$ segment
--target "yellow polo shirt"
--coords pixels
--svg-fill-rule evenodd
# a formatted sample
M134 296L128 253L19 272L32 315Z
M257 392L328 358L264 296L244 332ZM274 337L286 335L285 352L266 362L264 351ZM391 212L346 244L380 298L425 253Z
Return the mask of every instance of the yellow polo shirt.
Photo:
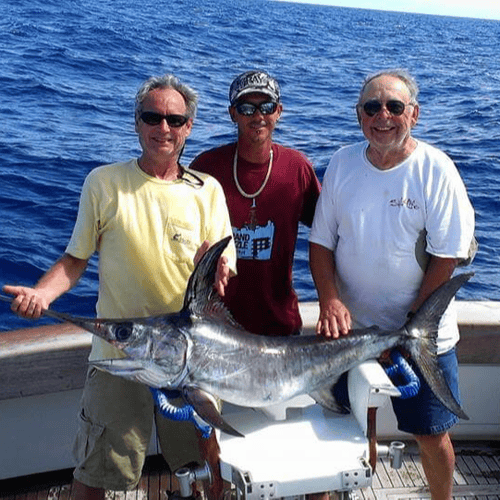
M99 254L99 294L96 308L98 318L119 318L142 317L175 312L181 309L188 279L194 268L193 257L204 240L214 243L231 234L231 225L222 188L214 178L204 174L187 170L182 179L165 181L149 176L138 167L137 160L102 166L90 172L83 186L77 220L66 252L77 258L89 259L96 250ZM119 357L122 353L94 335L90 360ZM232 242L225 251L231 268L235 270L235 250Z

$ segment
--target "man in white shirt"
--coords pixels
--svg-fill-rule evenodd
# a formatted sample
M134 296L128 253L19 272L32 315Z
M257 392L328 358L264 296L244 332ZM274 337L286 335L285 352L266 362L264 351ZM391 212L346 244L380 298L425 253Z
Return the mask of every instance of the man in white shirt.
M412 137L411 132L418 120L419 112L417 83L405 70L394 70L376 74L366 80L361 91L357 108L358 120L367 141L340 149L333 156L325 175L310 237L310 264L320 301L320 315L316 333L329 337L347 335L351 326L368 327L375 324L385 329L399 328L404 324L408 313L413 313L435 289L450 278L456 266L468 259L474 232L474 213L458 171L450 158L437 149ZM451 499L455 457L448 431L458 418L445 409L422 382L422 389L414 399L393 402L400 429L413 434L419 444L422 460L433 499ZM458 340L458 329L453 305L444 315L438 335L438 351L441 366L454 393L458 397L457 363L454 347Z

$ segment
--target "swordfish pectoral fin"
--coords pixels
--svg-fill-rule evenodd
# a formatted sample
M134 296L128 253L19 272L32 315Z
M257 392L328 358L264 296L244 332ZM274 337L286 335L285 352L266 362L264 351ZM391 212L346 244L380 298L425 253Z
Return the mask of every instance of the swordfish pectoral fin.
M165 379L164 374L153 365L145 363L144 361L127 358L119 358L115 359L110 359L89 361L89 365L113 375L119 376L128 380L145 384L151 387L160 388L165 385L164 383Z
M230 435L238 437L245 437L241 433L236 430L224 420L217 406L215 399L211 395L200 389L187 386L183 388L182 394L187 403L191 404L199 417L212 426Z

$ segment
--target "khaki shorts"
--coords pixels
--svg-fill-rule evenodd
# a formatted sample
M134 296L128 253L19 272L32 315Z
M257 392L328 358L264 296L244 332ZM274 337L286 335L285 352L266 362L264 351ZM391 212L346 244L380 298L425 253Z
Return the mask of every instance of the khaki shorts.
M201 463L197 431L190 422L174 422L157 414L149 388L142 384L137 383L91 368L88 372L82 398L78 430L74 448L74 453L77 465L73 476L79 481L87 486L118 491L134 489L139 481L151 438L154 418L162 452L172 472L191 462Z

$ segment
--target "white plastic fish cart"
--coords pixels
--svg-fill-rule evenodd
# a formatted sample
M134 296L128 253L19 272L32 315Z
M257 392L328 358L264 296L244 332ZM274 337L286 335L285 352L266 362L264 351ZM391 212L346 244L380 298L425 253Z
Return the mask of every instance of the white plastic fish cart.
M284 497L299 498L307 494L329 491L339 492L341 498L351 498L353 491L371 485L373 470L377 456L375 429L375 414L377 409L388 402L390 396L399 396L399 391L393 385L380 365L374 361L369 361L349 371L348 382L352 413L343 415L324 410L308 396L301 396L281 405L254 410L246 408L225 407L224 416L226 421L245 436L244 438L221 434L219 438L221 453L221 474L224 480L232 483L239 499L260 500L270 500ZM389 449L383 451L392 453L396 467L402 453L402 443L393 443Z

